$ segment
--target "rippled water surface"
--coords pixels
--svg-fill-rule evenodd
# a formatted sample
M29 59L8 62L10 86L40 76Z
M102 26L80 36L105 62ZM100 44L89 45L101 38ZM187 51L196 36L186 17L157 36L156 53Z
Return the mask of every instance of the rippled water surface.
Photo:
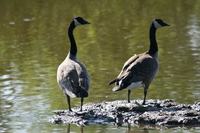
M48 122L56 110L63 110L68 109L66 99L59 88L56 81L56 73L58 65L65 59L69 49L69 40L67 34L68 26L73 18L77 16L81 16L90 22L90 25L81 26L75 29L74 34L78 47L78 58L86 65L91 77L91 88L89 92L89 97L85 99L84 103L93 102L97 103L105 100L110 101L122 99L127 99L127 91L111 92L112 86L107 86L108 82L117 76L121 69L124 62L133 55L145 52L149 47L149 43L148 34L151 21L155 18L160 18L171 25L170 27L159 28L157 32L157 39L159 50L159 62L160 66L159 71L154 81L151 85L146 99L172 99L177 102L181 103L192 104L196 101L200 101L200 36L200 0L169 0L165 1L161 0L95 0L91 1L83 0L57 0L2 0L0 4L0 110L0 132L10 133L8 132L19 133L26 132L30 133L41 132L46 132L63 133L69 131L74 132L101 133L130 132L153 133L160 132L164 133L173 132L196 133L200 131L200 128L194 128L186 130L179 128L167 130L146 129L141 127L132 126L130 131L125 123L121 128L110 124L88 126L81 129L75 125L55 125ZM131 92L131 100L135 99L139 100L143 99L143 89L138 89ZM80 99L72 99L72 107L80 106Z

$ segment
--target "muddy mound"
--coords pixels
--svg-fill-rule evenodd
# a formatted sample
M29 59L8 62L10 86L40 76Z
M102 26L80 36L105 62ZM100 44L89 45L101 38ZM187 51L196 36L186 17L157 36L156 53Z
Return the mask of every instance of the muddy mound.
M160 126L189 126L187 125L194 126L200 126L200 102L197 102L192 105L184 104L180 104L175 102L172 100L165 99L167 100L147 100L146 105L142 105L142 100L134 100L129 103L125 100L121 100L109 102L105 101L101 103L88 103L83 106L83 110L84 111L80 112L80 108L72 108L73 112L67 111L54 112L56 113L49 121L56 124L68 123L69 124L75 124L79 126L83 126L93 124L112 123L118 125L122 125L123 123L134 124L144 124Z

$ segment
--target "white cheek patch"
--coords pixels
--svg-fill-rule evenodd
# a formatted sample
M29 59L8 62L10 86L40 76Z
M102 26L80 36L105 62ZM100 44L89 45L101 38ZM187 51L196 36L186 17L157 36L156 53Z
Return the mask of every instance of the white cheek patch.
M152 22L154 23L155 28L158 28L163 26L161 25L156 21Z
M80 23L79 23L75 18L74 20L75 26L78 26L82 24Z

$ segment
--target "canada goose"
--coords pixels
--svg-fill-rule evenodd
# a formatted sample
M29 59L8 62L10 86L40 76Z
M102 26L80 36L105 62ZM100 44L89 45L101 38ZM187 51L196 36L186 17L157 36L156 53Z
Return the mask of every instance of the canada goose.
M116 91L118 91L123 89L127 89L128 91L128 103L130 103L130 96L131 90L137 89L143 87L144 89L144 99L142 104L144 105L145 103L147 92L149 86L155 77L157 73L159 65L158 64L158 48L155 35L156 33L156 29L160 27L167 26L171 26L160 19L156 19L152 21L150 28L149 36L150 40L150 47L148 51L144 53L137 55L132 56L128 61L126 61L120 73L116 79L112 80L109 84L110 85L114 83L115 83L116 86L111 90Z
M80 97L81 99L81 109L80 109L82 112L83 99L84 97L88 97L88 92L90 85L90 78L87 70L84 64L80 62L78 62L77 57L77 48L75 40L73 35L73 31L76 26L87 24L91 24L88 22L81 17L78 17L74 18L69 26L68 30L68 34L70 41L71 45L70 50L66 58L59 66L57 72L57 81L60 87L64 93L66 95L69 107L69 111L73 111L71 110L70 101L70 97L74 98L76 97Z

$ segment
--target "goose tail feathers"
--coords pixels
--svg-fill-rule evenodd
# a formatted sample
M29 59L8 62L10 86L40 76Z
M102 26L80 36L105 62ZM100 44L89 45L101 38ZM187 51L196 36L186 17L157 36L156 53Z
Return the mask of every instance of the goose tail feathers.
M88 97L88 92L84 89L80 89L79 91L78 89L77 96L78 97Z
M114 83L119 81L119 79L113 79L115 80L110 81L108 85L110 85Z
M123 89L119 86L115 86L112 90L113 91L118 91Z

